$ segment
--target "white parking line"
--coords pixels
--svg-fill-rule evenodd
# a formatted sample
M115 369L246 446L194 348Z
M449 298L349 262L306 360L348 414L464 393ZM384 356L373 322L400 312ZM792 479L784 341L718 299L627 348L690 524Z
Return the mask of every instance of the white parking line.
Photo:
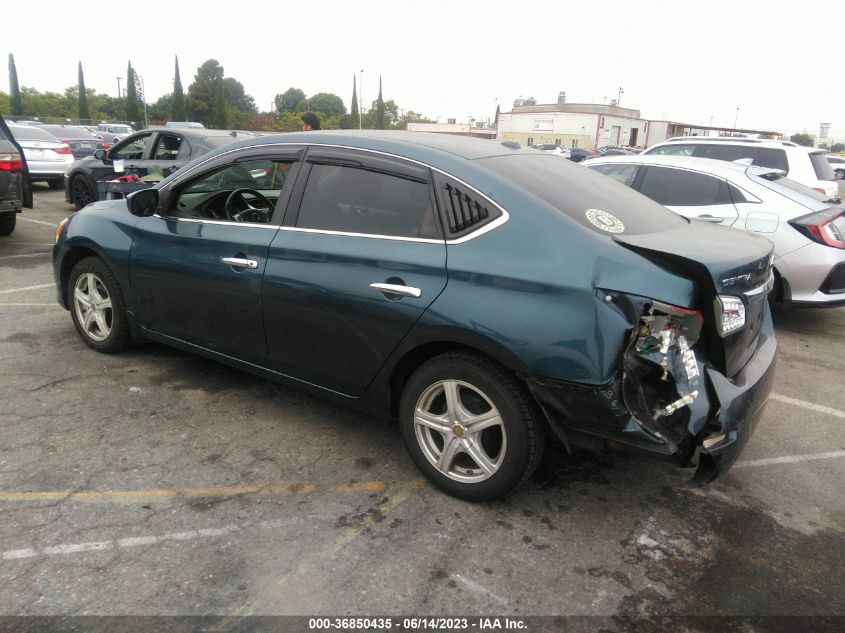
M47 288L55 287L55 283L51 283L47 284L44 284L25 287L5 290L0 290L0 295L22 292L33 290L37 290Z
M18 219L28 222L39 224L47 226L54 228L58 227L58 224L46 222L40 220L36 220L31 218L25 217L19 215Z
M123 538L103 541L53 545L41 548L27 548L2 552L1 560L14 560L32 558L41 556L65 555L93 551L99 551L120 548L128 548L172 541L187 541L205 538L214 538L240 531L240 527L236 525L228 525L220 528L203 528L190 531L165 533L160 535Z
M39 253L33 253L14 255L4 256L0 256L0 260L19 258L45 257L53 254L50 252L43 252Z
M40 307L57 306L59 305L56 301L51 303L0 303L0 307Z
M734 468L752 467L803 462L827 459L832 459L845 457L845 450L834 451L821 453L802 455L798 455L742 461L735 463Z
M769 397L773 400L825 414L845 419L845 412L840 410L820 405L794 398L775 393L771 393Z

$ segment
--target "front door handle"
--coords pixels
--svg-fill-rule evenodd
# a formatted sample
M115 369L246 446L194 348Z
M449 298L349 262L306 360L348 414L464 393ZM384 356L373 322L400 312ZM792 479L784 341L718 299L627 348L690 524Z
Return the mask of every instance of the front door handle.
M257 269L258 265L257 261L244 258L234 257L222 257L220 262L234 267L241 268Z
M371 283L370 287L380 292L397 295L418 298L421 296L421 289L403 285L384 283Z
M726 218L718 217L714 216L705 214L706 215L695 216L693 219L699 220L712 223L720 223Z

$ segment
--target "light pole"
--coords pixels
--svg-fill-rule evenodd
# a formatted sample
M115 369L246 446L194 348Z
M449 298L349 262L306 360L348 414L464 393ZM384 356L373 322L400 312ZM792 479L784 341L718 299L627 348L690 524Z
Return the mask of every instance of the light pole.
M363 98L363 78L362 76L365 69L363 67L359 72L359 92L358 96L359 104L359 130L362 129Z
M122 97L121 96L121 77L119 76L117 77L116 77L118 84L118 98Z
M738 108L737 106L736 111L734 126L734 130L736 131L737 127L738 116L739 110L739 106Z
M624 92L624 88L620 86L618 90L617 103L617 107L620 107L621 100L621 96Z
M147 112L145 96L145 91L143 78L139 74L135 73L135 76L140 80L141 84L141 94L144 111L144 126L145 128L149 127L148 124Z
M473 117L471 113L467 113L468 119L468 136L472 137L472 129Z

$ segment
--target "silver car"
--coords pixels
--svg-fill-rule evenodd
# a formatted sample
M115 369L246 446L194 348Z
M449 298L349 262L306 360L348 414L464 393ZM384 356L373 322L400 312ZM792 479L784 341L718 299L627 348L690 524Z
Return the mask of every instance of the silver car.
M762 235L774 243L776 288L772 299L786 306L793 304L810 304L820 306L845 306L845 209L838 198L829 198L784 176L782 170L752 166L741 160L734 163L711 159L662 155L605 156L586 161L584 165L627 185L681 215L699 221L717 223Z
M74 161L73 151L69 145L61 141L40 126L14 125L8 125L10 131L23 150L28 166L30 182L41 181L46 181L51 188L58 189L64 187L64 175Z

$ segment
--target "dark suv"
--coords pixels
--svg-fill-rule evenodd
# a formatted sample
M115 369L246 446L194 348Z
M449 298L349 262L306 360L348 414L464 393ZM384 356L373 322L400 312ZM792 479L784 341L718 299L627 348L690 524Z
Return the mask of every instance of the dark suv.
M0 114L0 235L4 236L9 235L13 232L16 224L16 215L21 212L23 207L32 208L33 204L26 163L23 152Z

